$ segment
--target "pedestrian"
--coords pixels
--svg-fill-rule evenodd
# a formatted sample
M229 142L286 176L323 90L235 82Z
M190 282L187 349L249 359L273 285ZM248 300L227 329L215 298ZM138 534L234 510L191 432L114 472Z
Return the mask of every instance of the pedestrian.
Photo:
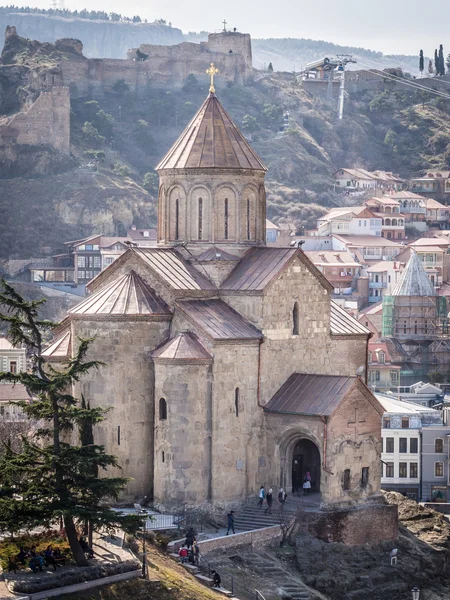
M270 488L266 496L266 500L267 506L265 510L265 514L269 513L270 515L272 512L273 492L272 488Z
M303 491L305 495L308 495L311 488L311 475L309 471L307 472L306 473L303 482Z
M286 497L287 495L282 487L280 487L278 495L278 501L280 504L281 508L283 508L286 500Z
M228 514L227 516L228 526L227 530L226 535L228 535L231 528L233 534L235 534L234 523L234 512L232 509Z
M199 563L199 558L200 550L199 545L196 543L198 542L194 540L193 546L192 546L194 557L194 563L197 567Z
M265 497L265 489L263 485L260 488L258 495L259 500L258 501L258 506L261 507L262 507Z
M17 555L17 559L24 567L26 563L26 558L29 556L23 547L20 547L20 550L18 554Z
M212 569L211 573L213 580L213 587L215 587L219 588L221 585L221 578L217 571L213 570Z
M193 528L191 526L186 533L185 544L188 549L192 546L195 539L195 532Z
M44 561L43 557L39 555L34 555L29 562L29 566L33 573L37 573L39 569L40 572L44 571L43 570L44 565Z
M187 563L188 559L188 556L189 552L187 547L185 546L184 546L180 548L178 553L181 559L182 564L183 564Z

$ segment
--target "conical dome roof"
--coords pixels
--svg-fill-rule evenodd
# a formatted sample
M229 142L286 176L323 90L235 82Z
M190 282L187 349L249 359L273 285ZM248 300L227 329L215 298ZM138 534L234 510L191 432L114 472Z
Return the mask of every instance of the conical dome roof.
M222 106L214 93L210 93L197 113L176 142L157 166L155 170L202 168L229 169L247 169L263 171L267 171L267 168L252 149Z
M165 302L156 294L154 290L147 285L137 273L132 271L121 276L105 287L101 289L70 310L68 314L75 315L103 315L107 316L120 315L133 316L170 315L171 311Z
M437 294L430 281L416 252L414 250L399 280L392 293L393 296L436 296Z

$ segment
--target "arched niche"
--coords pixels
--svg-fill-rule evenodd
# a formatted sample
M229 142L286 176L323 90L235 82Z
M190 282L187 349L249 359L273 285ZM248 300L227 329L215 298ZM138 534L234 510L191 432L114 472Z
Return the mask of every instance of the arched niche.
M168 228L168 237L170 241L186 240L186 199L184 189L180 186L175 186L169 190L168 197L168 208L167 212Z
M189 206L188 211L190 219L190 239L193 241L211 241L212 224L211 203L211 195L208 189L202 185L191 189L189 196Z
M227 242L228 241L236 241L236 221L237 217L236 210L236 194L231 186L220 186L215 193L214 213L215 231L215 241Z
M258 190L252 186L246 186L242 195L240 215L241 230L240 235L242 242L255 242L257 239L257 221L259 213Z

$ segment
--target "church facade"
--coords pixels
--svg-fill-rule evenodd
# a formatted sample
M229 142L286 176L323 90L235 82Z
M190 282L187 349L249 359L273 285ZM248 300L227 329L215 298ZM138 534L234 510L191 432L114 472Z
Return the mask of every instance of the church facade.
M236 503L257 492L260 486L285 487L288 493L301 487L305 472L311 472L313 490L321 493L324 507L363 506L380 500L381 417L383 410L366 385L368 330L330 300L332 287L300 248L269 248L265 246L265 167L225 111L213 91L157 168L160 177L158 236L158 248L131 248L89 283L89 296L67 313L46 353L48 362L65 361L81 338L93 337L89 358L101 360L106 365L82 380L74 392L89 399L92 405L112 408L95 432L96 441L119 458L124 474L131 478L123 498L129 501L148 495L161 505Z

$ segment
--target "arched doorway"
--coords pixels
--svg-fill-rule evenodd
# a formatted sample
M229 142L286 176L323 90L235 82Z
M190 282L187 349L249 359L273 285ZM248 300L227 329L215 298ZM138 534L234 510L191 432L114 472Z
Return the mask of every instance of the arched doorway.
M311 441L307 439L301 439L294 445L292 456L292 493L302 490L303 480L308 471L311 475L311 492L320 492L320 453L316 445Z

